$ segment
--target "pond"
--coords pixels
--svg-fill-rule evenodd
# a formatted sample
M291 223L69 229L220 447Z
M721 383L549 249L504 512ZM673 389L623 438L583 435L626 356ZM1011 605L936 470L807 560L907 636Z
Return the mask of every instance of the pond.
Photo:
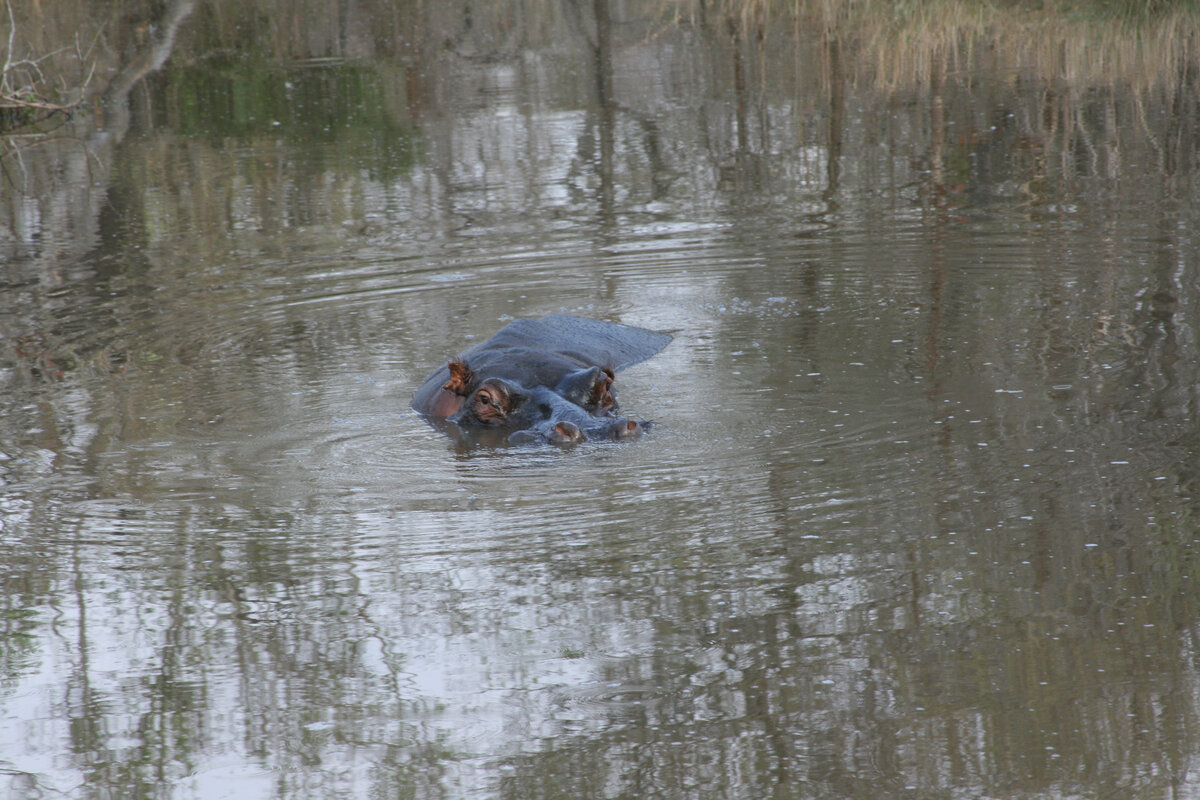
M825 19L760 3L344 3L303 10L272 2L168 2L160 19L138 4L87 4L18 10L13 52L94 36L92 92L76 110L5 131L0 147L0 575L5 590L0 648L0 786L9 797L234 798L855 798L1200 797L1200 424L1197 22L1183 16L1127 22L1030 15L1007 27L960 20ZM635 441L491 447L457 443L409 408L412 393L431 372L512 320L559 313L642 326L674 337L660 354L617 375L623 410L655 427Z

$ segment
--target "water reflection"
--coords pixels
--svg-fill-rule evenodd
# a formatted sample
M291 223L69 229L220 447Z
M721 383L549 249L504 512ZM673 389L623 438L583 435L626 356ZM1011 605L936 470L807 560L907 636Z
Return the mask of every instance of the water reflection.
M1197 733L1195 543L1195 214L1190 205L1196 112L1184 36L1170 68L1118 82L1066 42L1062 70L1010 41L912 66L842 30L809 37L701 3L675 21L657 7L438 5L436 9L360 3L320 17L254 3L201 5L179 24L170 61L129 89L124 123L106 110L5 139L0 316L0 570L5 600L0 648L0 775L13 796L478 796L747 797L1193 795ZM657 423L643 441L570 450L455 448L407 409L411 393L433 366L514 318L561 311L674 332L670 349L619 376L631 412ZM134 61L143 20L135 10L114 31L109 73ZM1110 63L1130 63L1114 39Z

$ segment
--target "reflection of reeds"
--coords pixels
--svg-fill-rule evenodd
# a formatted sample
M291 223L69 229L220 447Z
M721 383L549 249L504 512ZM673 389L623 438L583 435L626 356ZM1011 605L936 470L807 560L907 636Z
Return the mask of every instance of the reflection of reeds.
M840 39L844 53L854 53L847 77L899 90L928 82L935 70L949 74L975 66L1003 75L1036 74L1047 80L1091 84L1121 81L1138 88L1177 78L1179 65L1195 59L1200 48L1200 16L1191 0L1173 3L1162 0L1094 0L1087 2L1045 0L1032 9L998 0L701 0L664 0L674 17L707 20L723 18L778 35L806 35Z

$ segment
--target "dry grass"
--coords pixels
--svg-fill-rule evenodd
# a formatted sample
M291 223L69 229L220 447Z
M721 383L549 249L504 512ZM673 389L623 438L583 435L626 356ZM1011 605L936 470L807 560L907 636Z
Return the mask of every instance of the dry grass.
M1010 75L1035 74L1052 81L1091 85L1121 82L1140 89L1176 78L1182 64L1195 63L1200 55L1200 15L1183 3L1053 2L1014 3L1009 0L664 0L672 17L680 19L729 20L748 34L758 30L774 35L816 36L839 40L844 51L854 53L852 78L899 90L925 84L936 76L981 65Z

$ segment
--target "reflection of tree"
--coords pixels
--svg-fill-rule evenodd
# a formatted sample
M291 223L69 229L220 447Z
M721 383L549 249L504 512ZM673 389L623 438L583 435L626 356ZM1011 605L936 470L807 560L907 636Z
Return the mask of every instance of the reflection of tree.
M162 67L171 55L180 27L194 9L197 0L170 0L160 19L155 22L145 44L130 54L125 63L109 83L104 92L104 102L112 112L119 113L126 110L129 91L149 75Z
M615 101L613 92L612 33L612 22L609 9L609 0L594 0L593 6L595 15L596 41L594 47L595 76L598 114L597 122L599 145L599 161L597 167L600 180L600 215L607 227L613 225L614 179L613 151L614 147Z
M92 236L98 234L102 246L114 240L106 235L104 220L116 215L126 222L140 210L140 200L115 209L112 200L120 198L122 182L116 182L109 197L102 197L119 153L119 144L129 126L129 94L132 88L162 66L170 54L179 28L194 8L195 0L172 0L141 47L132 48L123 67L117 70L103 91L105 129L87 128L85 124L72 123L26 135L0 138L0 179L19 191L2 193L14 203L7 209L17 240L30 238L28 233L19 232L29 208L19 201L28 189L61 194L63 202L45 204L65 218L38 220L52 230L38 238L53 243L55 235L62 237L62 248L46 247L46 270L68 255L76 258L92 244ZM17 363L28 364L35 375L60 377L63 371L78 365L78 354L63 349L52 332L57 319L38 319L46 307L40 302L26 308L30 317L23 328L10 328L6 340L17 343L9 354ZM10 19L10 34L16 30L16 23ZM112 263L100 256L95 263Z

